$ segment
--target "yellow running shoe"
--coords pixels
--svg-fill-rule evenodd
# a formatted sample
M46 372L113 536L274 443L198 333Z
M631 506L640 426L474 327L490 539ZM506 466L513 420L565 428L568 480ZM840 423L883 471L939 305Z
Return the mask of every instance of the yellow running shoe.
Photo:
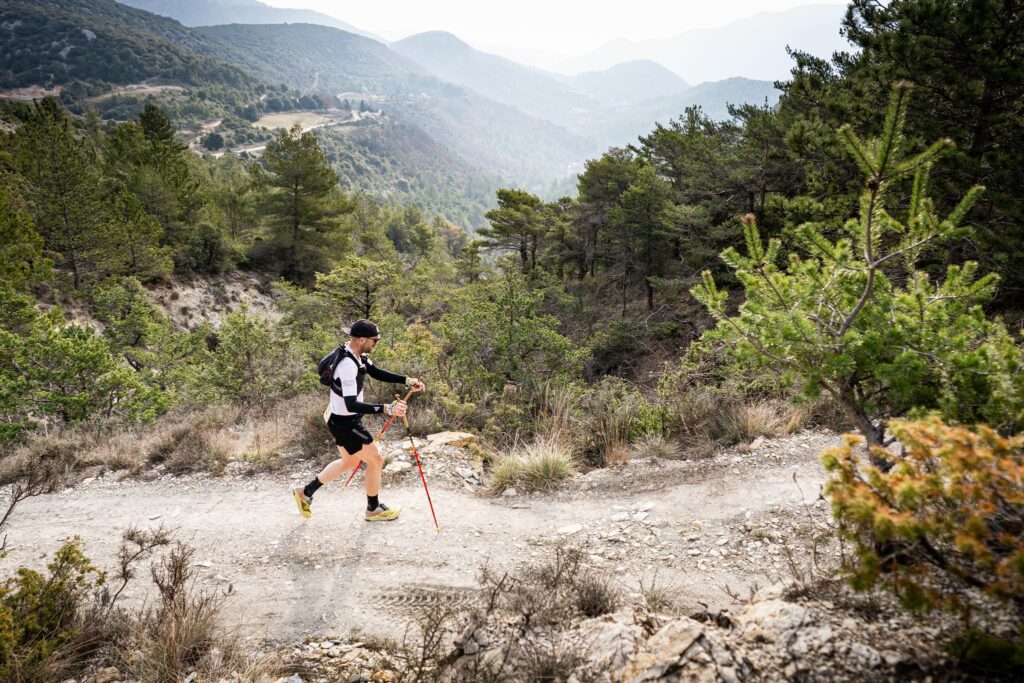
M400 513L400 509L393 509L389 508L383 504L379 504L374 510L367 510L365 514L366 521L391 521L397 519Z
M303 492L302 488L295 487L297 488L293 488L293 495L296 501L300 514L304 517L309 519L312 515L311 507L310 505L311 499L307 498Z

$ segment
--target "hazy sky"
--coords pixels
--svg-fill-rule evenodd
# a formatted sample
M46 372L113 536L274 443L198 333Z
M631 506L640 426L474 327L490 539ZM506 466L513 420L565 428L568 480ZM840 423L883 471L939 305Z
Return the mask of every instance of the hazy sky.
M845 4L844 0L640 0L596 3L592 0L514 0L510 2L494 3L477 0L378 0L351 2L332 0L261 0L272 6L315 9L390 40L429 30L446 30L477 46L505 46L519 51L571 55L582 55L615 38L638 40L672 37L691 29L716 27L760 12L784 10L811 4Z

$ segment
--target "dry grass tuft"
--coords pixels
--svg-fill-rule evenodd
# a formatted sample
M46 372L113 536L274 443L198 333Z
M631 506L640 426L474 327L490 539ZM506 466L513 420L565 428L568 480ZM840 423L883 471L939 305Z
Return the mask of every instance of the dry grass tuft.
M574 585L576 606L580 613L586 617L591 618L614 612L618 607L621 601L621 595L607 576L589 572L585 572L574 578Z
M632 455L639 457L655 457L660 459L677 460L682 459L685 453L683 447L677 442L657 434L648 434L632 445Z
M180 437L177 442L172 445L164 463L168 471L177 474L189 472L208 471L217 474L223 473L229 458L229 453L225 448L221 439L216 438L214 430L204 429L183 429Z
M640 580L639 589L644 605L649 612L656 614L672 614L677 610L679 601L679 591L677 587L660 579L656 569L649 581Z
M781 436L790 421L784 408L773 402L767 401L759 401L751 404L740 404L729 407L719 413L718 424L722 437L729 443L745 443L759 436L771 437Z
M531 491L551 489L560 482L570 477L575 471L574 454L571 448L553 437L542 437L520 450L498 458L495 462L492 472L492 486L497 492L511 486Z

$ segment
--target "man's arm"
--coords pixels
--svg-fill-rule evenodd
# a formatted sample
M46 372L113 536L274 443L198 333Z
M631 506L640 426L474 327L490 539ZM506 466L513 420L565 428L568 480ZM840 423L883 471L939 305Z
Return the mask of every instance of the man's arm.
M400 384L406 384L408 377L390 372L377 367L368 358L366 361L367 373L374 379L384 382Z

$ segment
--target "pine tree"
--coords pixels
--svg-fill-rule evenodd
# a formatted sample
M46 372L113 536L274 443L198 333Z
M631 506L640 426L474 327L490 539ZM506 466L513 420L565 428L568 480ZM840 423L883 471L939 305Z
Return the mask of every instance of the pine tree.
M139 198L127 190L121 190L113 199L113 205L107 212L103 230L103 242L113 247L105 251L102 258L108 272L118 275L132 275L145 282L169 275L173 267L170 247L160 246L163 230L159 223L145 212Z
M156 219L163 229L163 244L177 248L187 241L188 227L195 222L204 201L197 175L190 165L193 161L185 146L175 141L173 128L167 116L151 102L140 115L140 123L130 122L120 125L107 137L104 153L105 173L118 189L126 189L138 197L145 212Z
M479 228L478 233L489 240L487 246L491 247L515 249L519 255L521 268L524 273L531 271L536 265L538 251L542 239L543 227L539 211L542 203L539 198L525 191L512 189L500 189L497 193L498 208L487 212L486 216L491 226Z
M635 155L627 149L613 148L598 159L587 161L584 173L580 176L578 184L579 201L573 219L573 225L579 246L576 257L579 278L595 274L599 260L606 254L601 238L606 235L610 223L609 211L618 205L619 198L635 179L636 167L634 163Z
M30 215L25 211L17 209L12 205L7 192L0 187L0 285L6 285L17 291L25 291L34 283L52 276L52 263L43 256L43 240L35 229Z
M227 230L233 239L243 239L249 236L256 223L255 195L253 178L244 164L233 153L227 152L215 164L213 174L213 200L224 214Z
M636 179L620 197L618 206L609 210L610 228L616 248L614 252L622 275L621 289L622 295L622 316L626 313L627 291L634 269L638 266L644 283L648 310L654 310L654 278L661 274L667 255L671 253L671 226L666 220L666 211L669 205L669 186L658 177L651 165L641 164L636 173Z
M388 312L387 288L395 284L401 272L393 263L353 256L349 256L328 274L316 273L316 290L322 293L327 304L327 310L332 311L334 316L354 316L366 319L375 319Z
M24 124L17 131L14 138L16 167L26 180L25 196L46 249L57 257L57 265L70 273L73 287L78 290L95 272L98 256L103 248L101 237L102 219L100 188L95 157L90 153L88 144L76 136L68 116L57 100L46 98L33 105Z
M272 238L271 248L280 258L280 273L293 282L311 284L315 270L326 270L323 265L341 256L348 247L339 235L340 217L352 210L351 204L342 196L336 175L331 169L312 131L303 133L297 124L289 132L283 132L273 141L268 144L264 153L264 162L269 172L265 182L269 191L263 202Z
M874 135L883 128L884 113L872 105L897 82L908 82L917 87L907 114L907 135L912 144L948 136L957 146L936 164L931 193L939 210L951 210L972 184L980 182L988 188L968 218L976 226L974 243L951 243L936 260L975 258L1002 276L998 301L1013 306L1024 290L1024 168L1019 161L1024 152L1024 128L1021 113L1024 103L1024 3L1014 0L904 0L882 3L871 0L851 0L842 27L854 50L838 54L831 63L798 53L792 82L784 85L780 113L791 121L788 137L792 142L809 141L800 155L815 164L827 186L820 189L835 195L834 186L856 178L855 170L815 163L838 141L825 133L845 120Z
M744 219L745 256L732 247L721 254L745 287L746 300L736 315L726 313L726 292L719 289L708 271L702 284L690 290L720 322L706 338L728 340L740 361L763 364L784 375L801 381L810 396L826 391L846 413L871 446L883 445L887 420L917 408L943 408L949 418L974 422L982 416L1012 428L1014 417L1000 414L1000 378L1005 354L1020 354L1002 342L1007 335L1000 322L987 320L979 306L992 295L997 278L993 273L979 277L976 263L948 267L943 281L934 283L916 266L925 247L963 232L962 221L983 190L975 186L944 219L939 216L926 192L930 167L951 144L943 139L921 153L908 155L903 130L909 90L903 86L893 92L881 138L864 141L847 125L838 132L866 178L858 216L847 221L838 240L826 239L820 224L806 223L797 230L801 245L811 256L789 255L784 271L777 265L781 244L777 238L763 244L753 215ZM912 190L903 220L886 208L897 204L890 195L906 178L912 178Z

